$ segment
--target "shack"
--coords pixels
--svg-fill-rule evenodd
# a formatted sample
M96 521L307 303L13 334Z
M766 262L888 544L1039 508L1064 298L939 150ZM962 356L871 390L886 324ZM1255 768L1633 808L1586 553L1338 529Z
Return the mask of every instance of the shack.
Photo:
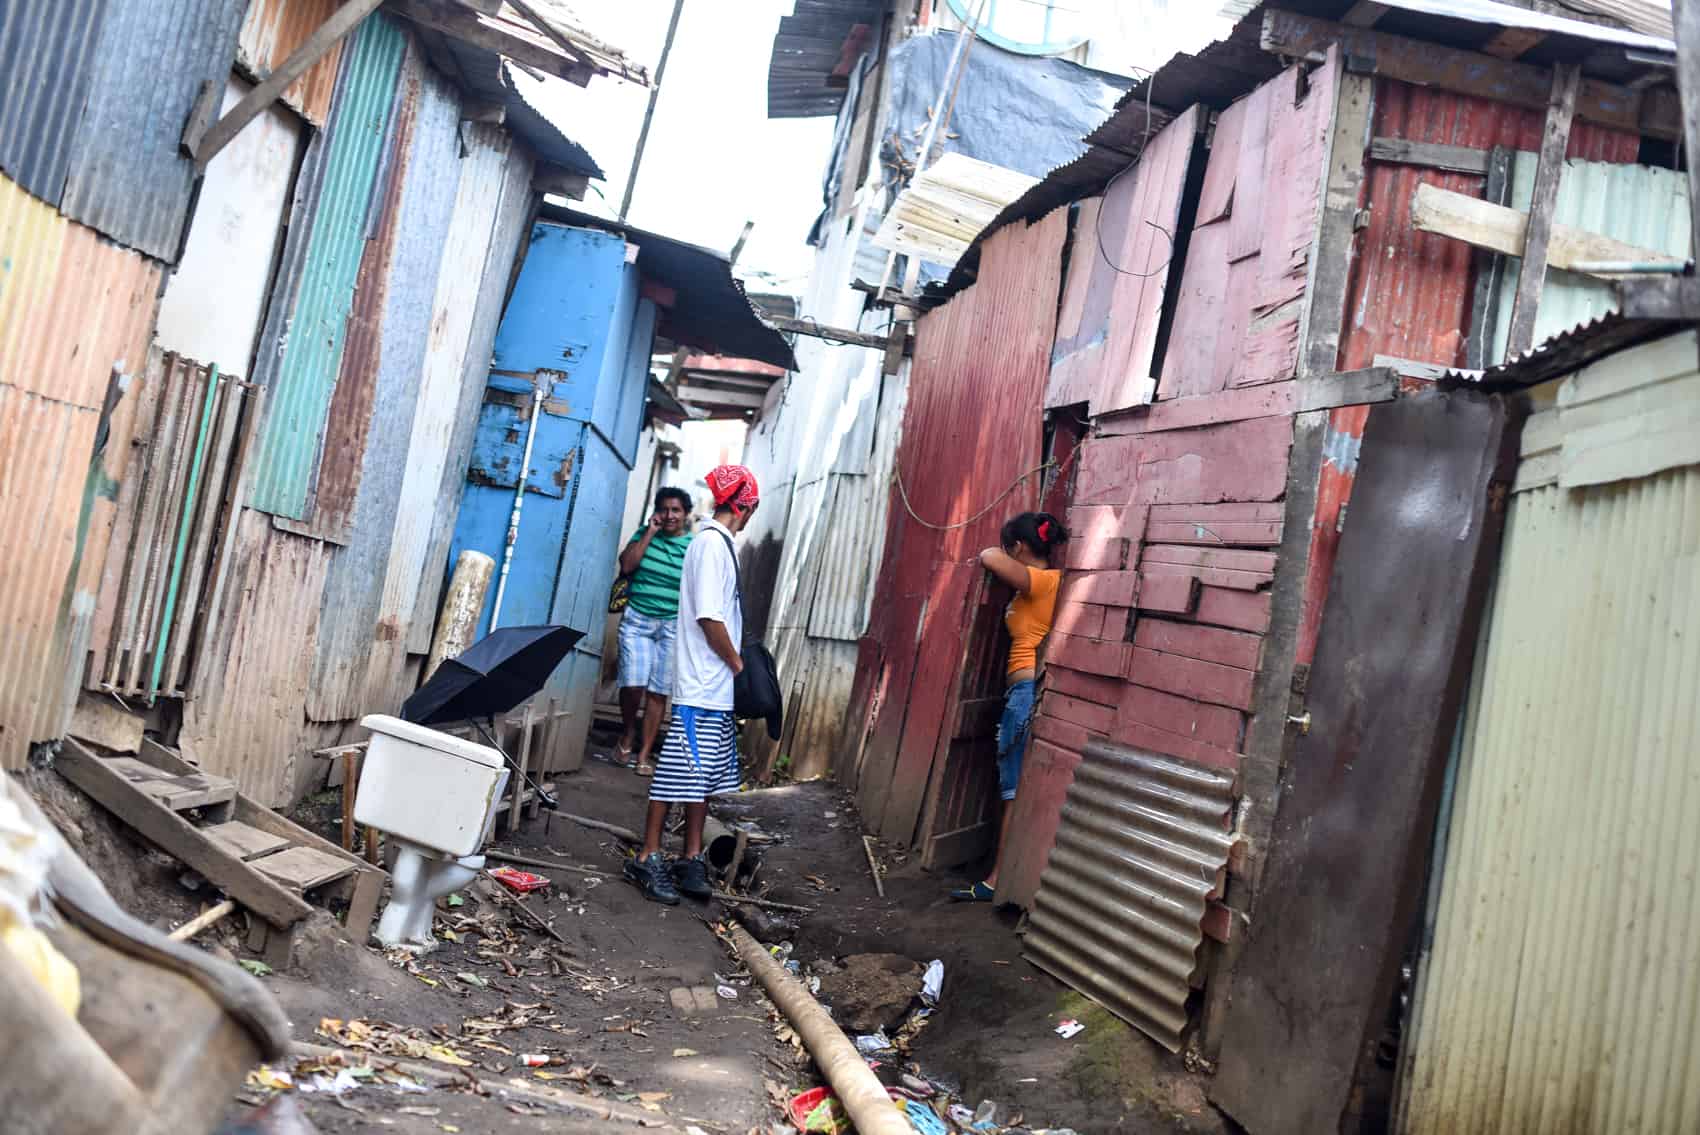
M1265 4L1225 39L1136 83L1075 159L1017 198L980 236L920 320L887 506L884 553L834 766L874 830L946 868L988 851L995 835L994 748L1002 595L973 564L1005 515L1041 505L1069 515L1074 535L998 897L1031 908L1023 952L1164 1044L1218 1065L1212 1098L1252 1132L1332 1130L1385 1098L1407 1021L1399 1013L1443 788L1511 488L1521 409L1480 389L1434 386L1451 370L1473 376L1619 304L1608 281L1614 262L1677 270L1689 259L1689 196L1671 146L1679 134L1671 39L1497 3Z

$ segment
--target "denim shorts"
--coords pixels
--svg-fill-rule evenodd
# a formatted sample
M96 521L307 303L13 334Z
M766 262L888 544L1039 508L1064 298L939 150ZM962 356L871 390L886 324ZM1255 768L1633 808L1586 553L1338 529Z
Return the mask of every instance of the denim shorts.
M1005 705L998 729L997 742L999 785L1001 798L1006 801L1014 799L1020 779L1024 755L1029 736L1029 728L1036 695L1036 680L1029 679L1018 682L1007 689Z

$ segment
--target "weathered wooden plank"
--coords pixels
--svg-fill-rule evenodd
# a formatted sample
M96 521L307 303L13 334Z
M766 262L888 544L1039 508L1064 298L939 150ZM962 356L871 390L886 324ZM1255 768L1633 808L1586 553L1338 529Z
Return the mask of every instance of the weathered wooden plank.
M343 877L359 869L356 865L339 856L332 856L308 847L295 846L252 860L249 866L290 889L298 892L308 890Z
M1073 570L1110 571L1119 570L1125 567L1130 541L1118 536L1107 537L1099 536L1075 537L1071 532L1071 538L1064 547L1063 566Z
M1068 509L1067 522L1071 537L1071 543L1098 540L1109 540L1121 535L1120 509L1109 505L1077 505Z
M1300 383L1294 411L1301 413L1344 406L1370 404L1389 401L1398 396L1400 375L1396 369L1378 366L1356 370L1312 375Z
M1033 719L1031 729L1033 737L1041 739L1079 755L1091 737L1090 733L1081 726L1052 717L1041 710Z
M1140 610L1184 614L1194 611L1199 600L1200 582L1196 574L1184 573L1156 573L1145 578L1140 599Z
M1292 413L1297 403L1296 382L1284 381L1252 386L1238 387L1212 393L1155 402L1142 415L1132 414L1125 428L1137 428L1146 433L1195 427Z
M1265 52L1322 62L1330 46L1339 43L1353 68L1380 76L1543 111L1549 103L1550 72L1547 68L1497 59L1489 55L1330 22L1280 10L1266 10L1260 39ZM1580 85L1575 113L1585 120L1616 129L1668 139L1681 135L1680 117L1665 101L1628 87L1589 78Z
M1270 619L1270 595L1268 591L1247 592L1212 586L1204 586L1200 590L1197 606L1191 614L1192 621L1261 633L1268 628Z
M1331 374L1338 369L1360 198L1366 173L1365 140L1369 133L1373 103L1373 83L1362 74L1338 74L1333 117L1328 132L1328 150L1317 225L1310 254L1300 329L1299 372L1306 385L1316 376ZM1337 45L1325 48L1325 58L1337 67L1341 66L1341 48Z
M1135 628L1134 645L1158 651L1250 670L1257 670L1262 648L1262 638L1255 634L1163 619L1141 618Z
M1045 669L1045 686L1048 691L1112 707L1119 703L1127 687L1120 678L1076 671L1050 663Z
M1238 750L1243 717L1239 710L1143 686L1127 684L1116 708L1118 722L1135 722L1210 746L1226 750Z
M1130 651L1127 672L1128 680L1140 685L1242 710L1251 709L1254 673L1249 670L1170 655L1136 646Z
M1054 632L1088 638L1107 638L1104 632L1107 612L1120 609L1098 604L1065 600L1058 604L1052 626ZM1119 634L1112 637L1120 639Z
M1061 810L1076 769L1081 761L1080 748L1051 744L1036 731L1026 754L1021 781L1011 820L1012 830L1021 832L1021 838L1009 841L1000 862L996 901L1026 906L1032 902L1051 851Z
M1208 525L1194 522L1155 522L1150 525L1148 533L1151 540L1172 544L1263 546L1275 546L1281 542L1281 522L1277 521L1219 521Z
M1120 676L1126 671L1129 644L1094 640L1052 632L1045 643L1045 660L1068 668L1101 675Z
M1063 598L1067 603L1089 603L1128 608L1135 606L1139 590L1139 573L1131 571L1082 572L1069 576L1065 583Z
M1486 175L1491 151L1469 147L1414 141L1390 137L1376 137L1371 140L1369 154L1371 160L1399 164L1407 164L1446 171L1478 175Z
M1191 565L1247 572L1268 573L1274 570L1276 559L1275 553L1234 549L1151 543L1142 548L1141 565L1166 564Z
M1238 771L1241 757L1236 753L1162 730L1131 719L1118 718L1110 738L1120 743L1189 761L1209 767Z
M1047 699L1047 714L1061 721L1073 723L1094 733L1107 734L1113 725L1116 714L1113 708L1063 694L1052 693Z
M1210 567L1163 563L1142 564L1143 578L1146 584L1152 584L1162 577L1180 574L1194 577L1203 585L1249 591L1254 591L1267 586L1273 580L1272 572L1247 571Z
M209 839L240 860L246 861L289 847L289 841L285 838L253 827L239 821L230 821L222 824L211 825L201 829Z
M138 786L110 768L74 739L66 738L54 768L151 843L183 862L225 893L276 927L289 927L311 913L312 907L275 883L259 875L180 816L154 803Z
M1283 491L1286 454L1291 442L1291 427L1285 417L1271 417L1172 431L1095 438L1082 445L1075 498L1083 504L1171 504L1277 500Z
M1515 293L1507 345L1507 358L1514 358L1533 347L1538 305L1544 286L1558 194L1580 80L1580 64L1558 64L1553 71L1552 94L1544 124L1517 288Z
M1412 226L1420 231L1435 233L1509 256L1523 256L1529 214L1423 183L1418 187L1412 202ZM1553 223L1546 258L1549 267L1582 272L1578 265L1629 260L1668 265L1675 271L1682 267L1684 260L1658 251L1635 246L1571 226ZM1608 273L1596 273L1603 278L1614 278Z

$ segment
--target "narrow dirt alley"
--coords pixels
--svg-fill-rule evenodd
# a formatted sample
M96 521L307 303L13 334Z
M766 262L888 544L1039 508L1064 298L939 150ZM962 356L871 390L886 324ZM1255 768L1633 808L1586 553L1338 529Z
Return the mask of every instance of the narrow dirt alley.
M774 1008L715 933L729 912L721 902L657 907L616 877L525 866L551 882L521 901L485 880L438 907L439 949L417 960L350 943L329 914L316 915L300 940L293 969L264 976L291 1018L297 1042L367 1053L379 1074L306 1058L252 1075L226 1119L240 1125L292 1080L294 1100L320 1131L475 1132L601 1131L630 1126L719 1135L791 1130L782 1103L823 1081ZM876 895L853 807L831 784L816 782L747 792L716 802L716 816L764 835L759 885L769 899L811 908L803 915L772 913L758 935L789 951L803 979L827 975L825 1001L835 988L831 974L852 954L898 954L921 966L939 959L945 972L939 1005L917 1029L906 993L895 1010L910 1026L892 1033L906 1051L875 1054L889 1069L917 1074L943 1090L929 1101L942 1112L992 1101L994 1130L1221 1132L1222 1122L1182 1063L1022 959L1015 914L945 899L955 880L925 873L905 854L880 848L886 896ZM619 839L545 812L491 849L617 874L626 851ZM640 823L647 782L598 758L557 782L562 811L627 826ZM174 925L195 913L197 896L181 889L180 869L163 863L114 892L157 925ZM123 837L86 808L74 814L84 849ZM199 941L257 964L242 948L239 918ZM558 943L512 911L517 901L561 935ZM326 829L330 811L309 801L296 817ZM1053 1030L1069 1018L1086 1026L1067 1040ZM525 1067L526 1055L548 1058L543 1067Z

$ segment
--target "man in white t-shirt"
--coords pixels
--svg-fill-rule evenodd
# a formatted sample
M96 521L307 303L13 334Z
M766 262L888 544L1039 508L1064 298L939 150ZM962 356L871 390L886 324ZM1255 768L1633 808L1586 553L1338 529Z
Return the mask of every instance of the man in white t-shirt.
M741 465L722 465L711 471L706 478L715 506L712 518L701 523L683 561L673 667L672 717L651 784L641 854L625 864L625 875L652 901L675 905L681 894L704 900L712 894L702 843L708 796L737 792L741 781L734 710L734 679L742 667L740 652L743 624L734 536L744 528L760 501L755 475ZM685 805L684 856L669 864L660 851L668 808L677 802Z

